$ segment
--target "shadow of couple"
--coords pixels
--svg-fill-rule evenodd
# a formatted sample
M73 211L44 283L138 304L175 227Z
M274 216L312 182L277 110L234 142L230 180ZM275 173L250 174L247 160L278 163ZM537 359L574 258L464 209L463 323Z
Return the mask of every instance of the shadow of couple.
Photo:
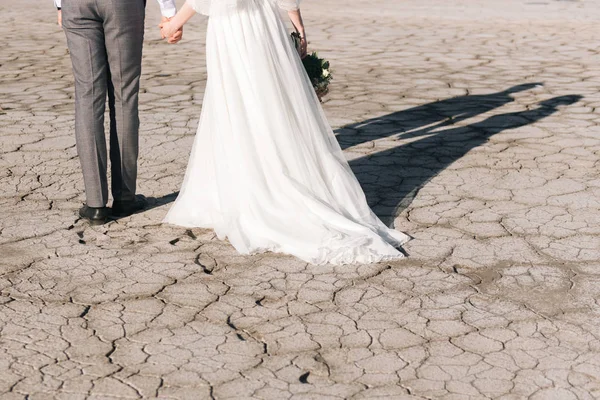
M434 102L348 125L336 130L336 136L343 149L384 138L402 139L406 143L352 160L350 164L362 187L373 210L386 225L391 226L396 216L412 202L418 192L425 184L451 164L459 159L472 149L483 144L492 136L500 132L532 124L557 112L559 107L573 104L582 99L581 95L568 95L551 98L529 106L526 110L493 115L479 122L466 125L455 126L460 122L491 111L514 101L512 94L532 89L542 83L529 83L515 86L503 91L489 94L459 96ZM149 198L149 209L173 202L179 193L176 192L159 198Z

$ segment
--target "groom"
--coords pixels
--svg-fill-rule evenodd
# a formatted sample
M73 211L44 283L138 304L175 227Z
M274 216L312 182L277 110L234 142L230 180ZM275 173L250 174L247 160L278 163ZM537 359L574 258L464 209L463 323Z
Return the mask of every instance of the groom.
M145 0L61 0L54 0L58 13L58 22L64 29L71 58L75 83L75 130L77 149L82 168L87 202L79 211L79 215L95 225L105 224L112 211L108 208L107 151L104 128L105 103L108 95L110 122L111 189L113 200L112 215L119 217L130 215L145 208L147 201L144 196L136 195L139 120L138 113L138 98L144 30ZM175 0L158 0L164 21L169 20L176 12ZM174 44L181 39L183 31L179 31L167 40Z

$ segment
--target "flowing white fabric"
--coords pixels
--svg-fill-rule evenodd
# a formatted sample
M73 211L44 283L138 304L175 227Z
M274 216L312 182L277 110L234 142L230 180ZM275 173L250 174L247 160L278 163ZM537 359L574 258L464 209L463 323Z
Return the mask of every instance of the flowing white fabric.
M287 253L314 264L332 263L337 264L374 262L404 257L397 247L409 240L409 236L385 226L368 207L364 193L349 166L328 123L279 13L277 0L249 0L243 11L211 16L208 25L206 49L208 78L199 125L183 184L179 195L163 222L189 227L213 228L220 239L227 238L238 251L245 254L267 251Z
M234 12L238 12L249 6L253 6L253 3L268 1L271 0L186 0L187 3L198 13L205 15L216 15ZM277 5L282 9L288 11L296 10L299 8L300 0L275 0Z

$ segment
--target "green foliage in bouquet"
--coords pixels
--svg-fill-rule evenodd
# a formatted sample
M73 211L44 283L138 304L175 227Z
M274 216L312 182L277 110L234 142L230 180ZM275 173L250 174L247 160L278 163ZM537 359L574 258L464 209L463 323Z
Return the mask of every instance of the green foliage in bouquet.
M302 59L303 64L308 76L320 101L329 91L328 86L332 78L330 71L330 62L322 58L319 58L317 53L313 52ZM300 37L298 33L294 32L291 35L297 49L299 50L300 46Z

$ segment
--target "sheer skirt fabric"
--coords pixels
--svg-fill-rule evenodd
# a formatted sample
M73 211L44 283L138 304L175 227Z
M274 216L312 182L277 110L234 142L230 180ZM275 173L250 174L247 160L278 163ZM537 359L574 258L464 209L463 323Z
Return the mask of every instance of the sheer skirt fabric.
M268 2L274 3L280 8L287 11L295 10L299 8L300 0L187 0L186 2L198 13L206 15L220 15L238 12L247 8L254 7L257 3Z
M213 228L221 240L227 238L240 253L254 253L268 251L287 253L314 264L368 263L404 257L397 247L409 240L407 235L386 227L368 207L365 196L334 136L281 18L276 1L249 0L246 8L232 13L212 14L209 20L206 45L208 80L198 129L180 195L163 221L181 226Z

